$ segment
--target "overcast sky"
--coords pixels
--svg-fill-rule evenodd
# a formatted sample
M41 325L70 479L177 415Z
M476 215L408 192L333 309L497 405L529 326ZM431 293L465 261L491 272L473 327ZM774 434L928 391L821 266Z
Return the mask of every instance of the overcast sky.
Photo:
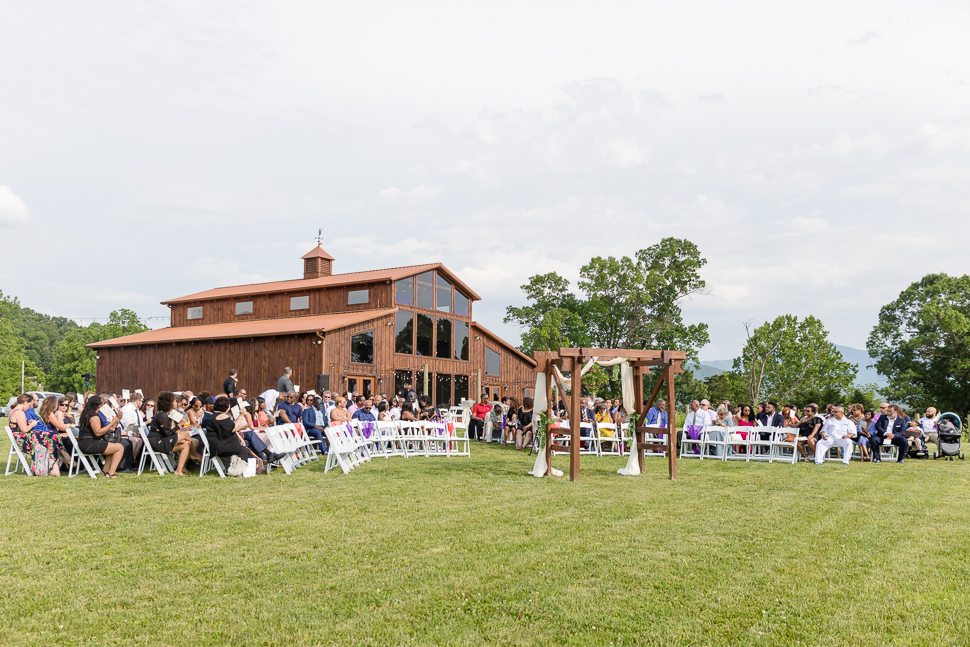
M713 293L684 304L685 319L710 324L711 341L701 358L724 359L738 355L748 319L757 324L785 313L820 317L837 343L863 348L880 308L926 272L970 273L970 78L970 5L965 2L689 2L264 2L57 2L9 0L0 4L0 232L5 240L0 289L43 313L98 318L126 306L147 317L169 314L159 301L213 287L303 276L300 256L312 247L319 226L339 272L442 261L482 295L475 319L518 344L518 331L501 323L506 305L523 303L520 287L532 274L556 270L573 280L591 256L631 254L669 235L693 240L709 261L703 273Z

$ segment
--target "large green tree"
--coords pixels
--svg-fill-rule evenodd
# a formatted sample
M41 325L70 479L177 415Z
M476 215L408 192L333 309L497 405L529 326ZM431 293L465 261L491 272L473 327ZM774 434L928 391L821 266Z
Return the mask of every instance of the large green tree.
M69 331L56 347L52 369L48 378L51 389L63 392L71 391L78 392L85 388L86 381L84 377L85 372L96 375L96 353L84 346L91 343L120 337L149 330L133 311L126 309L110 312L108 323L102 324L94 323L87 327Z
M877 325L873 329L867 342L867 348L871 357L875 358L875 367L889 382L882 392L889 398L917 407L934 406L941 410L955 411L963 415L970 411L970 276L952 277L945 274L930 274L906 288L896 300L881 309Z
M53 364L55 347L68 331L79 328L77 323L64 317L52 317L21 306L17 298L6 296L0 291L0 303L2 303L3 317L8 322L13 333L20 339L25 360L35 366L34 374L42 381L44 374L50 371Z
M834 397L850 388L857 374L857 366L845 361L840 351L828 339L828 334L820 320L811 315L801 320L792 315L782 315L752 331L747 324L748 339L740 357L734 360L734 372L746 376L749 402L754 403L770 398L782 403L812 397L816 393L835 393Z
M580 269L579 296L570 291L570 281L554 272L531 277L528 284L521 286L529 302L525 307L507 307L505 322L517 324L523 329L520 349L527 354L537 350L555 350L567 346L636 349L656 348L685 350L689 360L697 361L698 350L709 341L707 323L684 325L681 304L692 295L706 293L706 285L699 272L706 263L695 244L687 240L666 238L659 243L637 252L633 257L595 257ZM607 383L602 387L606 394L618 394L618 371L607 373ZM704 390L702 382L695 384L691 374L678 375L678 384Z

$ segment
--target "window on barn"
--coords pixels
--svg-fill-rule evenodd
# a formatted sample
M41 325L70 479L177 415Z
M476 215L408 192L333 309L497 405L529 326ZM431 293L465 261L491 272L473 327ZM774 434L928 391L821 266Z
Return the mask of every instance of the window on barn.
M369 302L369 290L362 290L350 291L348 294L348 305L365 304Z
M486 375L501 375L501 363L500 354L492 349L486 347Z
M351 349L351 363L373 364L374 338L374 331L366 331L352 336Z
M235 311L236 315L249 315L254 313L253 305L253 301L248 301L246 302L240 302L235 304Z
M187 320L203 319L203 307L191 307L187 308Z
M309 296L300 296L298 297L291 297L290 302L290 310L302 310L309 309Z

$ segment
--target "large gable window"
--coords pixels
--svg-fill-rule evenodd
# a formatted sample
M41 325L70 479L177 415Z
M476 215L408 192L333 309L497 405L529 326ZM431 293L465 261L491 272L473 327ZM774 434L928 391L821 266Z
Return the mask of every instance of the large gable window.
M402 354L413 354L414 350L414 313L401 310L396 313L395 320L396 329L395 332L395 352Z
M396 283L396 303L404 305L414 305L414 277L407 277L409 278L398 280Z
M469 316L469 298L463 294L457 289L454 290L454 311L456 315L465 316Z
M366 331L352 336L351 349L351 363L373 364L373 359L374 345L373 341L374 337L374 331Z
M466 321L455 320L455 334L454 359L467 361L469 358L469 325Z
M499 353L491 349L486 347L486 375L493 375L497 376L501 374L501 359Z
M429 309L434 309L434 278L435 274L432 270L416 276L417 298L417 306L421 308Z
M309 309L309 296L301 296L297 297L290 297L290 310L304 310Z
M432 344L434 329L434 322L431 316L421 314L417 314L416 354L423 356L432 356Z
M452 320L447 318L437 318L437 325L436 348L436 358L451 359L452 349Z
M436 310L443 312L451 312L452 308L452 285L439 273L437 277L436 285L437 289L436 294Z

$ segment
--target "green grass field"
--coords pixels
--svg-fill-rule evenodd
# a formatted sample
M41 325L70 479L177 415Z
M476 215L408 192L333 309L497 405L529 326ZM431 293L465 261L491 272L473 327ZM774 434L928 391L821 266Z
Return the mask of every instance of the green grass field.
M667 481L665 461L649 459L645 476L633 479L615 475L624 459L584 457L582 482L525 477L533 459L509 448L473 443L471 458L380 458L348 475L323 472L322 461L286 477L281 471L249 480L124 474L116 481L10 476L0 486L2 645L878 645L967 645L970 565L970 467L964 462L909 461L904 465L783 465L682 461L679 481Z

